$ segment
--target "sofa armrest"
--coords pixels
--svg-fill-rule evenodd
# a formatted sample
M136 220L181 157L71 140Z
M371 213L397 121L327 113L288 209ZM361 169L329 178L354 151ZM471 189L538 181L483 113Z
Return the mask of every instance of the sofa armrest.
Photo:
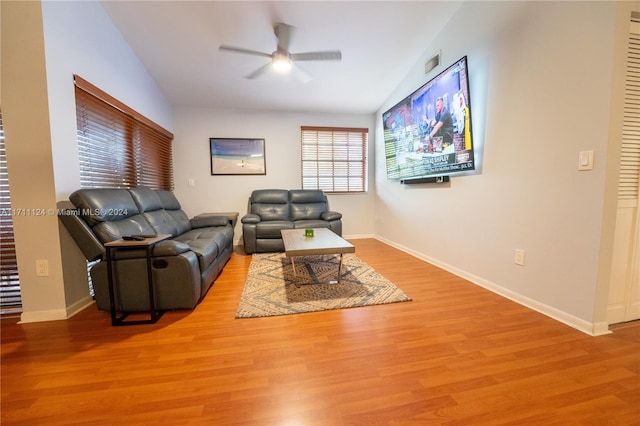
M243 216L241 220L242 224L255 224L261 222L261 219L259 215L255 214L248 214L244 216Z
M190 248L188 244L172 240L167 240L157 243L153 248L153 256L156 257L173 256L181 254L190 251Z
M59 219L67 230L87 260L90 261L101 259L105 253L105 249L102 242L97 238L91 229L81 217L79 210L75 208L71 202L67 201L57 201Z
M227 226L230 222L229 217L225 216L205 215L201 215L190 219L191 224L192 228L200 228L216 226Z
M328 221L337 220L342 218L342 214L338 212L332 211L326 211L321 214L321 218L324 220Z

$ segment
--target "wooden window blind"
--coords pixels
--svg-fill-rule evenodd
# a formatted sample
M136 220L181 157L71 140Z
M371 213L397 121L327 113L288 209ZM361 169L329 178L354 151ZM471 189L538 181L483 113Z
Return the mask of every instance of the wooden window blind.
M618 200L637 201L639 196L640 172L640 17L631 17L628 45L627 66L623 115L623 136L621 149L620 170L618 189Z
M18 313L22 311L22 305L14 236L10 196L5 146L5 141L2 122L2 116L0 111L0 312L3 316Z
M74 76L76 101L77 133L80 167L80 184L82 188L97 187L127 188L143 186L155 189L173 190L172 155L172 146L173 134L164 129L119 101L76 75Z
M368 128L350 128L316 127L302 126L301 131L302 159L301 157L302 179L302 189L320 189L328 193L358 193L367 191L367 166Z

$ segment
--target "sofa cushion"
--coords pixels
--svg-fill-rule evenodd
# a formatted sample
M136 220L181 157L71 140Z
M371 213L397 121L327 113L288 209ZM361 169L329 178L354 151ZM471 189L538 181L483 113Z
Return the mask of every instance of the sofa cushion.
M293 229L294 227L292 221L282 221L277 220L273 221L269 221L261 222L256 225L256 236L258 239L265 238L276 238L281 239L282 237L280 230L285 229Z
M280 189L264 189L260 190L254 190L251 195L251 202L254 203L279 204L288 204L289 200L289 191Z
M145 235L154 234L155 230L151 227L149 223L142 215L138 214L129 218L117 221L102 222L93 227L92 229L95 235L104 243L120 239L124 236L133 235Z
M138 187L129 190L140 212L151 225L157 234L168 234L175 236L179 234L178 229L173 219L165 210L162 202L156 191L148 188Z
M224 248L228 246L233 239L233 230L230 225L225 227L219 227L201 228L193 229L176 237L174 240L187 244L196 255L198 259L200 270L203 271L216 259L218 255Z
M206 239L196 239L188 242L189 247L196 255L198 259L200 271L204 271L216 258L219 252L219 248L215 241Z
M295 221L300 220L320 220L322 213L326 211L326 203L309 203L295 204L291 203L291 219Z
M275 221L273 220L283 221L290 220L289 195L287 190L271 189L266 190L256 190L252 192L251 199L251 210L249 213L258 215L264 221Z
M128 190L141 213L145 212L152 211L160 210L164 208L163 204L161 200L155 191L149 188L141 187L133 188Z
M156 193L158 197L161 201L167 215L167 222L171 224L170 226L175 227L175 234L171 234L174 236L179 235L190 230L192 227L188 216L182 209L180 203L172 192L164 190L157 190Z
M137 206L129 192L120 189L94 188L92 189L82 189L74 192L68 197L74 206L80 210L80 214L87 223L92 227L99 223L107 221L119 221L131 217L140 213Z
M326 196L322 190L289 190L289 201L292 203L324 203L326 208L327 200Z
M329 222L322 220L300 220L294 222L294 228L298 229L315 228L329 228L330 226Z
M168 210L181 210L181 205L175 196L171 191L163 190L155 190L156 194L161 201L164 208Z
M327 211L328 206L326 197L322 190L290 190L290 200L291 220L320 220L322 213Z
M121 189L92 188L78 190L71 194L69 198L80 214L93 231L97 238L103 243L119 239L124 235L145 234L151 234L155 233L149 222L141 215L134 200L129 192Z

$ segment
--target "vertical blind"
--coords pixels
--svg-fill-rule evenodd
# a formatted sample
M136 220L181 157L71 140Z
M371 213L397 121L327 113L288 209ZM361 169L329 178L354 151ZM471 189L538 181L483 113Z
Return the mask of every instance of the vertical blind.
M367 160L368 128L342 128L301 126L301 134L302 156L301 161L303 189L320 189L328 193L344 193L365 192L367 188Z
M21 312L21 300L20 285L15 248L15 244L13 228L11 203L10 199L8 175L5 146L5 141L2 122L2 116L0 111L0 313L4 315Z
M171 143L174 135L78 76L74 76L75 84L78 148L80 165L80 184L82 188L99 187L126 188L145 186L154 189L173 190L172 156Z
M639 196L640 164L640 17L635 19L632 15L628 43L627 66L623 115L623 136L621 149L620 170L618 189L618 200L637 200Z

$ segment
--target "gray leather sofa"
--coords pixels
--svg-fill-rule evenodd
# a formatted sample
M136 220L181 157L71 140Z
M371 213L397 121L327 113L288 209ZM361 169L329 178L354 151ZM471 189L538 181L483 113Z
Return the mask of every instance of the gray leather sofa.
M284 229L307 228L328 228L338 235L342 236L342 216L340 212L330 211L327 197L322 190L295 190L273 189L262 189L253 191L248 201L247 214L241 218L245 254L251 254L257 252L273 252L284 251L284 245L280 231Z
M171 234L171 238L156 244L152 252L152 266L156 308L160 310L181 309L192 309L201 301L232 255L234 230L226 216L209 216L189 219L172 192L142 188L128 189L82 189L70 194L69 201L58 202L61 220L88 261L100 260L90 271L97 307L102 310L110 310L110 304L104 243L130 235ZM144 249L116 252L114 256L114 281L116 308L122 312L139 312L149 310L146 253Z

